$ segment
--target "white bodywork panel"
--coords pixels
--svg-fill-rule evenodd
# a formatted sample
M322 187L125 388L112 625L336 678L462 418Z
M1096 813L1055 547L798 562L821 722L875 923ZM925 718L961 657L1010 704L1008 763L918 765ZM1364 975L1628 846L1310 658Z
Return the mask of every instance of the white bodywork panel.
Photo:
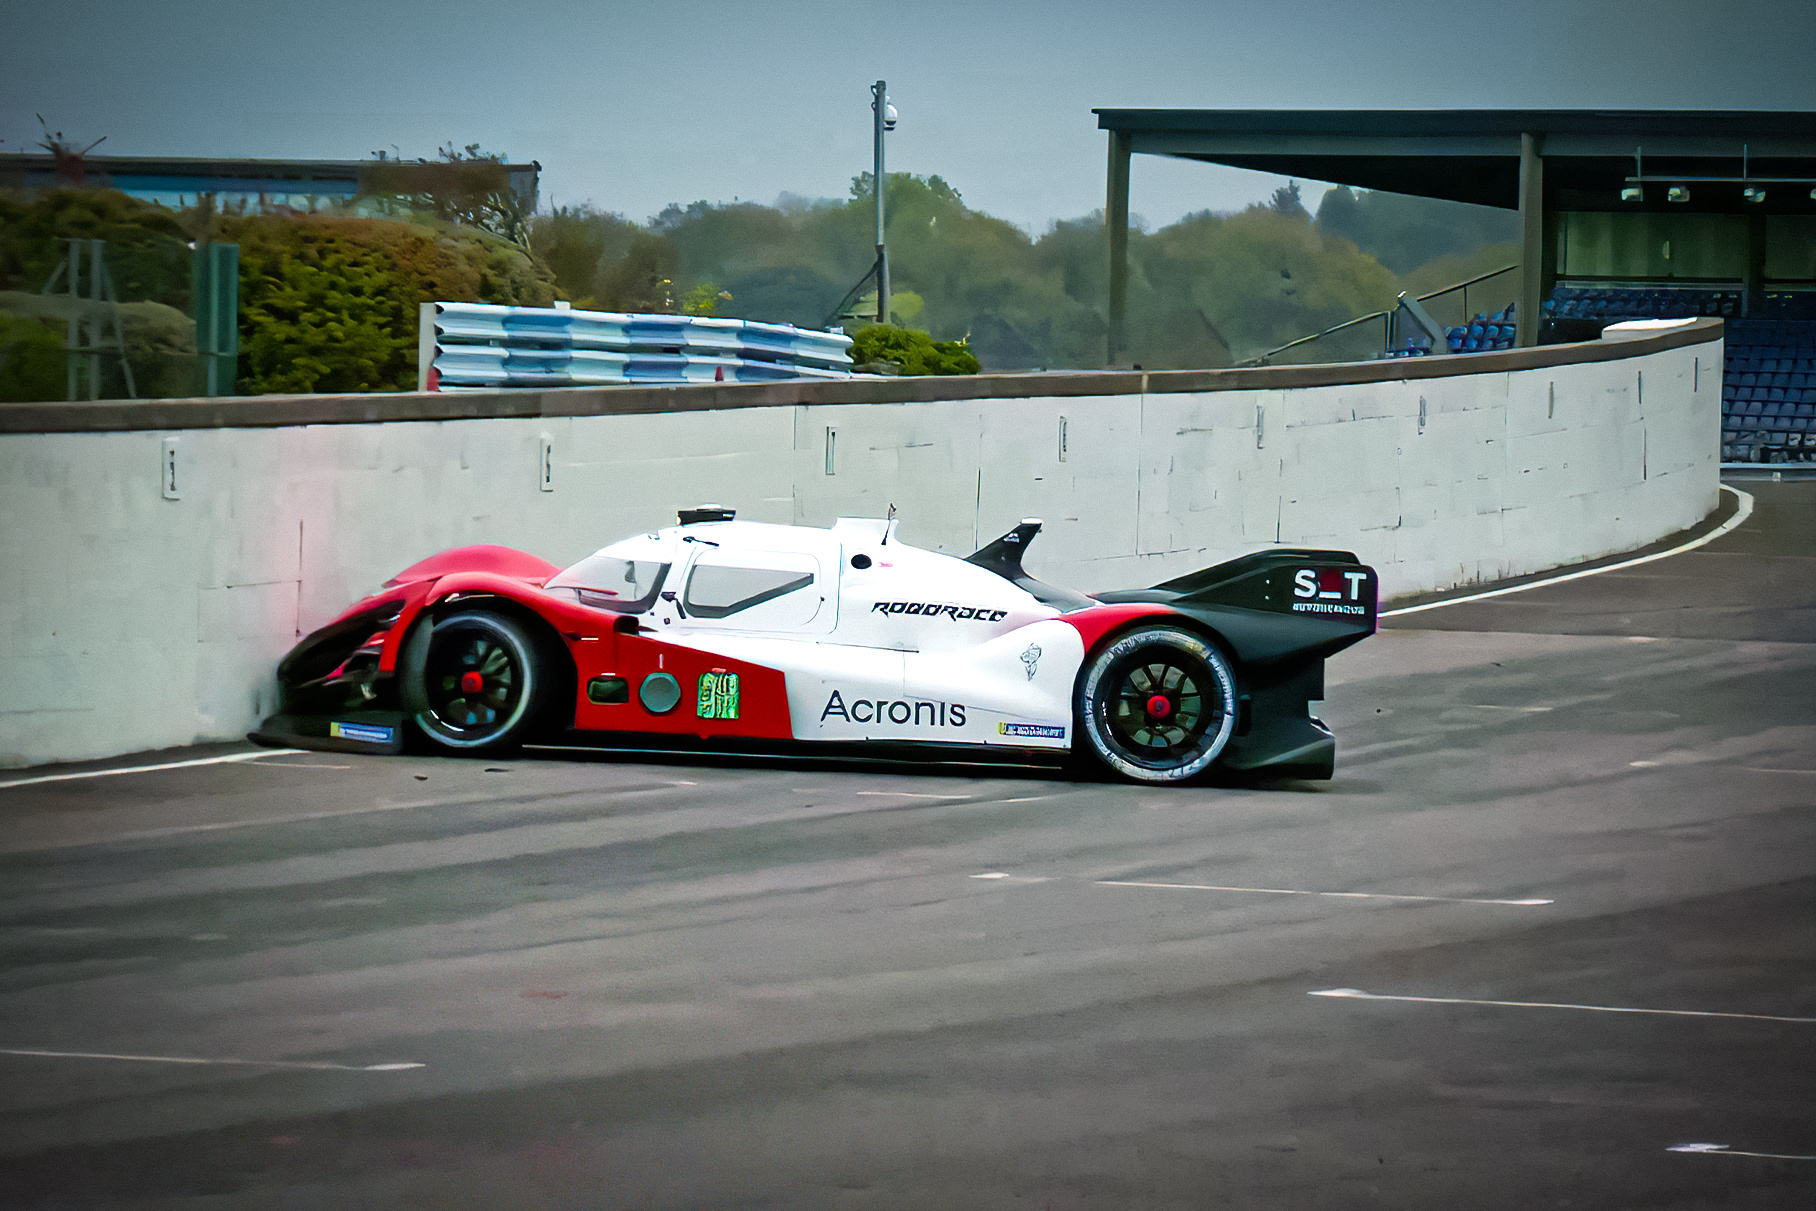
M1072 742L1072 691L1084 654L1081 636L1055 610L999 575L954 557L901 544L888 522L843 518L831 530L733 521L679 526L610 545L591 557L668 563L661 596L638 620L659 639L783 671L794 735L799 740L942 742L1065 750ZM747 577L752 587L774 582L779 595L713 618L688 611L689 593L709 577ZM813 582L788 588L809 574Z

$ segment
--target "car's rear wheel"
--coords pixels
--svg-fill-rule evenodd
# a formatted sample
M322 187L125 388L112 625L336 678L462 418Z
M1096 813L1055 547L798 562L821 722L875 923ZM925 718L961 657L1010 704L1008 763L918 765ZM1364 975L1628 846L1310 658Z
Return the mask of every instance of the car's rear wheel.
M407 643L400 669L402 698L421 734L437 747L462 752L495 752L517 747L539 716L551 678L536 643L520 621L486 610L462 610L436 619Z
M1093 755L1113 771L1135 781L1160 784L1180 782L1204 772L1217 760L1234 729L1237 709L1237 682L1229 661L1216 646L1195 633L1177 627L1161 625L1141 627L1114 640L1090 659L1080 681L1076 706L1081 730Z

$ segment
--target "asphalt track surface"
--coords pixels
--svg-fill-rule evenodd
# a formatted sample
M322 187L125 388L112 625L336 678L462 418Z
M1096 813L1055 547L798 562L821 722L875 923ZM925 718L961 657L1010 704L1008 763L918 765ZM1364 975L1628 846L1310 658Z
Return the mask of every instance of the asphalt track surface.
M302 754L0 789L0 1206L89 1208L712 1207L1807 1208L1816 1204L1816 588L1816 483L1751 483L1756 513L1708 547L1629 570L1404 617L1331 664L1326 710L1342 746L1334 782L1157 790L1027 771L546 754L500 762ZM231 754L232 747L113 764Z

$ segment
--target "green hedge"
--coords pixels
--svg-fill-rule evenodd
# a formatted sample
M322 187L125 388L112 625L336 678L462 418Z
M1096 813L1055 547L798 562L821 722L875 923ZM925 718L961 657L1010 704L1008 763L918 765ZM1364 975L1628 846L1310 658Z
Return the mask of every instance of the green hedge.
M850 353L855 365L885 362L896 364L901 375L967 375L979 373L981 364L964 340L934 341L927 332L884 325L871 325L856 333Z
M436 227L372 218L261 215L223 218L215 238L240 244L241 286L241 351L238 390L245 394L414 390L416 382L418 307L425 301L468 301L548 307L556 296L551 276L516 247L499 238L463 228Z
M123 308L130 355L140 395L189 394L193 377L193 327L177 333L190 304L191 241L205 230L217 242L237 242L241 249L239 394L413 390L416 384L419 304L435 300L547 306L557 297L552 275L516 245L484 231L428 220L405 221L334 214L175 212L112 190L54 190L32 198L0 196L0 294L16 291L16 306L0 305L0 400L62 399L66 390L65 356L55 317L17 296L37 296L67 251L67 238L105 238L110 270ZM107 394L120 394L123 386L110 371Z

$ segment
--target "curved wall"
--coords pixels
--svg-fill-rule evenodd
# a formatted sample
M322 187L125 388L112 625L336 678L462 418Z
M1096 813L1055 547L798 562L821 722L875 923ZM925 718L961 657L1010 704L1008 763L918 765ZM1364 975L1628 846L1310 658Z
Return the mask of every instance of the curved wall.
M1399 362L1236 371L1043 375L724 387L8 406L0 412L0 765L72 760L240 736L272 705L274 663L294 641L409 562L450 545L498 541L565 564L623 535L672 523L676 508L711 499L750 519L823 525L842 515L880 516L894 503L903 540L964 555L1029 515L1048 523L1027 562L1036 575L1089 590L1145 585L1270 543L1351 548L1380 570L1385 594L1407 595L1517 575L1638 547L1701 520L1717 503L1721 349L1719 321L1634 340ZM177 499L166 499L167 449L174 448Z

